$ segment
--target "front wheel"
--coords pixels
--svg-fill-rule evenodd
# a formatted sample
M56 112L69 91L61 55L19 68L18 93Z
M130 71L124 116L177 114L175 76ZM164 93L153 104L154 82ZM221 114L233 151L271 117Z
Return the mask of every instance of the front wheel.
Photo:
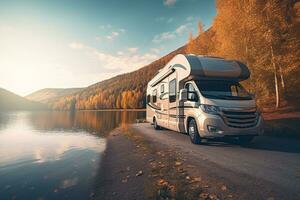
M191 119L188 124L188 133L190 137L191 142L194 144L200 144L201 142L201 138L199 134L196 122L194 119Z

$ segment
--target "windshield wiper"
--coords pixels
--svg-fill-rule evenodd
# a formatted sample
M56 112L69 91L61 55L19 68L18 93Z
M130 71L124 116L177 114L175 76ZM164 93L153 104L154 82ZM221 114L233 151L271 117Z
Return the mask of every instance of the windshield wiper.
M221 95L219 96L225 99L251 99L251 97L245 97L237 96L233 96Z

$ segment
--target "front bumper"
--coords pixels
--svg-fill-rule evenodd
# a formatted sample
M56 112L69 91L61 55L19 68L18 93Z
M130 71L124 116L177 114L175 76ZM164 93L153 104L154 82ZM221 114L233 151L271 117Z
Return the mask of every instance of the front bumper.
M239 136L252 135L254 136L263 134L264 130L263 129L263 120L261 116L259 116L256 125L252 127L246 128L239 128L231 127L226 124L225 123L221 116L203 113L199 118L198 116L198 124L200 135L201 137L206 138L212 138L230 136ZM208 126L213 127L214 127L218 130L215 131L209 131Z

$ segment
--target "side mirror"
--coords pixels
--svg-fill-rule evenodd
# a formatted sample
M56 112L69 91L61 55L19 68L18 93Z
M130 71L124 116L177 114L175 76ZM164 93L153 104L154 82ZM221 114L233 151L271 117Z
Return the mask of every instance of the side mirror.
M179 92L179 100L182 101L187 101L187 95L188 97L187 90L188 89L181 89Z
M251 98L254 99L256 98L256 95L254 93L250 93Z
M196 93L192 92L194 93L190 93L190 97L188 94L188 100L195 102L199 101L198 100L198 97Z

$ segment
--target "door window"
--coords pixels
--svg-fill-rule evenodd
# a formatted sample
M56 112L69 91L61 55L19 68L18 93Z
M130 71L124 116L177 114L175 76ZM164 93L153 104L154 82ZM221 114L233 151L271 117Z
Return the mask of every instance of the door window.
M174 79L170 81L169 86L169 102L172 103L170 102L175 102L176 100L176 79Z

